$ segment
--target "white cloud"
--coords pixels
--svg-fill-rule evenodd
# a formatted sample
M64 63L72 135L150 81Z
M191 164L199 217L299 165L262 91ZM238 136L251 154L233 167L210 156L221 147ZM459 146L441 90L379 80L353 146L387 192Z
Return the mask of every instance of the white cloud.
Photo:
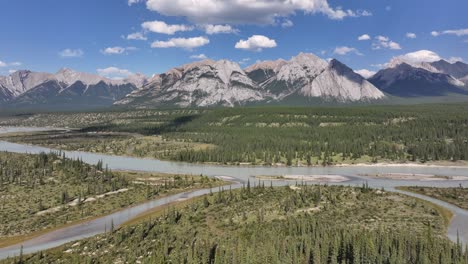
M0 61L0 67L17 67L22 65L22 63L20 62L13 62L9 63L2 61Z
M401 46L397 43L393 41L391 41L388 37L384 36L377 36L375 37L375 41L372 45L374 50L375 49L381 49L386 48L384 49L400 50L401 48Z
M372 67L379 68L383 68L387 66L387 63L382 63L384 64L371 64Z
M411 64L415 64L423 62L431 62L438 61L442 59L438 54L432 51L426 50L420 50L418 51L409 53L395 57L403 61Z
M84 53L81 49L66 49L60 52L59 51L59 56L63 58L72 58L81 57L85 54Z
M210 43L209 39L204 37L194 37L192 38L172 38L167 41L156 41L152 43L151 47L154 48L178 48L191 49L206 45Z
M12 69L8 71L10 73L8 74L12 74L18 71L16 70Z
M133 51L137 49L138 48L132 47L121 47L117 46L115 47L109 47L103 50L101 50L101 54L102 53L106 55L115 55L122 54L129 51Z
M409 32L407 33L406 34L407 39L408 38L414 39L418 36L414 33Z
M341 46L336 48L335 49L333 53L339 55L345 55L351 52L356 54L359 55L364 55L361 53L355 48L345 46Z
M366 69L361 69L359 70L355 70L356 73L367 79L371 77L377 73L375 71L371 71Z
M249 38L250 39L244 40L240 40L236 43L235 48L237 49L241 49L255 51L262 51L262 49L267 48L273 48L277 46L277 45L276 41L265 36L259 35L254 35Z
M327 0L225 0L221 1L217 0L147 0L147 8L163 15L185 17L192 22L198 24L218 24L222 23L235 24L275 24L276 18L283 17L287 17L301 11L306 14L313 14L320 13L325 15L332 19L340 20L346 17L356 17L373 15L369 12L364 10L355 11L338 7L334 8L329 5Z
M444 60L453 63L459 61L464 62L463 58L459 57L444 58L435 52L428 50L421 50L409 53L398 56L392 58L389 63L382 65L382 67L391 67L399 64L403 62L417 67L422 63L428 63L435 62L440 60Z
M447 59L448 62L453 63L458 62L462 62L464 61L463 58L459 57L449 57L451 58Z
M193 59L204 60L208 58L205 54L199 54L197 55L191 55L190 58Z
M120 69L116 67L107 67L109 68L97 69L98 74L104 77L111 79L123 79L128 77L133 74L132 72L126 69Z
M251 58L244 58L239 61L237 62L241 65L243 65L249 62L250 60L251 62Z
M127 40L147 40L147 38L143 33L139 32L137 32L127 35Z
M432 31L431 34L432 36L436 37L442 34L455 35L459 37L468 35L468 28L464 29L449 30L439 31Z
M287 19L286 19L281 23L281 27L286 28L294 26L294 24L291 20Z
M131 6L131 5L136 4L140 2L143 2L145 0L128 0L128 5Z
M203 27L206 33L210 35L216 34L227 33L235 33L239 31L229 25L215 25L207 24L209 25L204 25Z
M366 40L370 40L371 38L368 34L364 34L358 37L359 42L360 41Z
M162 21L150 21L142 23L142 27L146 30L157 33L164 34L172 35L180 31L182 32L187 31L192 31L194 28L192 26L173 24L175 25L169 25Z
M391 11L392 9L392 7L390 6L386 6L385 9L387 11Z

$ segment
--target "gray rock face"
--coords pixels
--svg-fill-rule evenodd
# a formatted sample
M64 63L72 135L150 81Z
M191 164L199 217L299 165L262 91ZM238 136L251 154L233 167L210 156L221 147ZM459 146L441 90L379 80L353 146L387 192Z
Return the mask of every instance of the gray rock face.
M468 64L459 61L454 63L450 63L444 60L434 62L430 64L440 72L453 76L455 78L464 78L468 77Z
M319 98L344 102L355 101L377 100L386 97L383 93L359 75L354 72L348 67L336 60L333 60L328 63L324 60L312 54L306 54L302 53L288 61L264 62L247 68L246 71L251 78L257 80L260 86L271 95L276 100L280 101L288 97L292 96L296 97L300 96L308 98Z
M62 69L54 74L26 71L24 70L15 72L8 76L4 76L0 77L0 102L5 105L16 106L35 106L39 105L48 106L54 106L61 105L63 106L76 105L108 106L121 99L147 82L147 78L143 75L137 74L130 76L126 79L122 80L112 80L98 75L74 71L70 69Z
M323 71L315 78L311 82L300 89L300 94L311 97L320 97L331 98L342 102L351 101L368 101L381 99L386 96L377 88L347 66L336 60L332 60L324 71Z
M426 96L442 96L454 93L463 94L467 94L466 90L464 90L464 83L450 75L443 73L430 71L426 68L413 66L404 62L382 70L369 79L370 82L384 91L392 95L405 97Z
M260 101L264 99L264 93L253 80L250 79L237 63L232 62L225 60L216 61L208 60L207 60L184 65L181 67L173 69L164 74L156 76L144 87L132 93L122 100L116 103L120 105L131 104L146 106L175 105L182 107L195 106L209 106L218 105L229 106L242 105L252 102Z
M183 107L194 106L208 106L219 105L228 106L243 105L255 103L273 103L294 98L301 100L311 98L344 102L366 101L382 99L386 96L375 87L343 64L335 60L329 63L313 54L302 53L288 61L283 60L259 62L243 70L238 64L227 60L216 61L206 60L185 65L171 70L164 74L154 76L149 83L116 103L118 105L130 105L144 107L152 107L164 105L175 105Z

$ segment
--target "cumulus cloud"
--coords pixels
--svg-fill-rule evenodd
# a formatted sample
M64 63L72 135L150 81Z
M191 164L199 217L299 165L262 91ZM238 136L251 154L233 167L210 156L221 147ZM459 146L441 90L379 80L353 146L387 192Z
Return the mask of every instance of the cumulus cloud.
M414 33L409 32L407 33L406 34L407 39L408 38L414 39L418 36Z
M363 54L359 52L356 48L344 46L340 46L342 47L336 47L333 53L339 55L345 55L349 53L354 53L358 55L363 55Z
M243 65L247 63L252 59L250 58L244 58L239 61L237 62L241 65Z
M281 23L281 27L286 28L294 26L294 24L291 20L287 19L286 19Z
M197 1L189 0L147 0L147 8L151 10L167 16L176 16L185 17L192 22L196 24L218 24L222 23L237 24L274 24L277 17L286 17L298 12L302 12L306 14L313 14L320 13L325 15L332 19L340 20L346 17L351 17L368 16L372 15L369 11L361 10L356 11L339 7L334 8L329 5L327 0L259 0L255 1L249 0L201 0Z
M150 21L142 23L142 27L146 30L157 33L164 34L172 35L179 31L183 32L184 31L192 31L194 28L190 26L184 25L177 25L179 24L169 25L167 24L163 21Z
M397 43L389 39L388 37L384 36L376 36L375 39L375 41L372 46L373 46L373 49L385 49L400 50L401 48L400 44Z
M136 4L140 2L143 2L145 0L128 0L128 5L131 6L131 5Z
M0 61L0 67L17 67L22 65L22 63L20 62L13 62L9 63L2 61Z
M235 33L239 31L229 25L215 25L209 24L207 25L202 26L207 34L211 35L215 34L228 33Z
M126 69L122 69L115 67L107 67L109 68L97 69L98 74L104 77L111 79L123 79L128 77L133 74L132 72Z
M106 55L115 55L122 54L126 52L136 50L136 48L134 47L121 47L118 46L114 47L109 47L102 50L101 49L101 53L105 54Z
M209 39L205 37L195 37L191 38L172 38L166 41L156 41L152 43L151 47L154 48L178 48L191 49L199 47L206 45L210 43Z
M452 35L459 36L457 37L464 36L468 35L468 28L465 29L456 29L440 31L432 31L431 34L432 36L436 37L443 34Z
M431 62L438 61L442 59L438 54L432 51L426 50L420 50L418 51L409 53L395 57L403 61L411 64L415 64L423 62Z
M408 53L392 58L391 62L405 62L409 64L416 65L425 62L433 62L441 60L445 60L451 63L455 63L455 62L459 61L463 62L463 58L459 57L455 57L445 58L441 57L440 55L433 51L427 50L421 50L409 53ZM384 65L387 66L391 63Z
M448 62L453 63L458 62L462 62L464 61L463 58L459 57L451 57L447 59Z
M359 70L355 70L356 73L367 79L371 77L377 73L375 71L371 71L366 69L361 69Z
M59 56L63 58L74 58L81 57L85 54L84 53L81 49L66 49L60 52L59 51Z
M127 40L147 40L147 38L143 33L139 32L134 32L136 33L132 33L126 36Z
M360 41L366 40L370 40L371 38L368 34L364 34L358 37L359 42Z
M190 58L193 59L203 60L209 58L204 54L199 54L197 55L191 55Z
M277 46L277 45L276 41L265 36L259 35L254 35L252 36L246 40L240 40L236 43L235 48L237 49L241 49L255 51L262 51L262 49L267 48L273 48Z

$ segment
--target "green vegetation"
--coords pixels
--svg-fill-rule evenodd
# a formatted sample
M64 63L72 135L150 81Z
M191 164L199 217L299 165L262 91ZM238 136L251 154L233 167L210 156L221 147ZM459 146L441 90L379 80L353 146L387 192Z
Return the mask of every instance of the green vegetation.
M400 189L413 192L432 197L436 199L444 201L452 204L464 209L468 210L468 188L464 188L461 186L457 188L448 188L426 187L413 186L409 187L399 187Z
M140 224L123 227L112 232L75 243L70 243L56 249L22 257L21 261L36 263L244 263L427 263L468 263L468 254L462 250L462 246L452 243L445 238L444 221L438 209L411 197L366 188L335 186L307 186L303 185L277 188L265 187L262 183L252 188L250 184L240 190L228 190L205 196L183 207L170 208L156 215L150 216ZM20 260L17 258L3 261L10 263Z
M468 160L468 105L453 104L445 105L332 107L310 108L273 107L188 110L143 110L85 113L44 114L8 117L1 118L0 124L37 126L52 125L62 127L77 127L82 129L69 135L61 133L52 133L49 141L43 139L46 135L23 137L9 137L8 140L43 144L51 146L119 154L123 154L189 162L211 162L225 164L238 164L242 163L268 165L322 165L386 162L429 162L434 163L464 161Z
M218 180L202 176L164 175L132 172L113 172L104 167L101 161L95 167L78 160L67 159L63 154L55 153L34 155L0 152L0 220L0 236L2 240L0 244L7 243L14 237L28 236L33 232L37 232L109 213L125 207L169 194L186 190L218 186L223 183Z

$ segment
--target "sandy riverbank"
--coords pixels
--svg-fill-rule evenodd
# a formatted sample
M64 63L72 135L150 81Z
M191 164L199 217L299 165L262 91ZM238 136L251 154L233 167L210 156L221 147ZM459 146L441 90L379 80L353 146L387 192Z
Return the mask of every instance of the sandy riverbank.
M370 178L380 179L403 180L409 180L430 181L468 181L468 176L447 176L431 174L419 174L397 173L386 173L384 174L359 174L359 176L372 177Z
M344 182L350 180L350 178L344 176L338 175L288 175L274 176L260 175L262 176L258 176L254 177L257 179L264 180L278 180L289 181L287 180L294 181L315 182L327 183L327 182L331 183L338 182Z

